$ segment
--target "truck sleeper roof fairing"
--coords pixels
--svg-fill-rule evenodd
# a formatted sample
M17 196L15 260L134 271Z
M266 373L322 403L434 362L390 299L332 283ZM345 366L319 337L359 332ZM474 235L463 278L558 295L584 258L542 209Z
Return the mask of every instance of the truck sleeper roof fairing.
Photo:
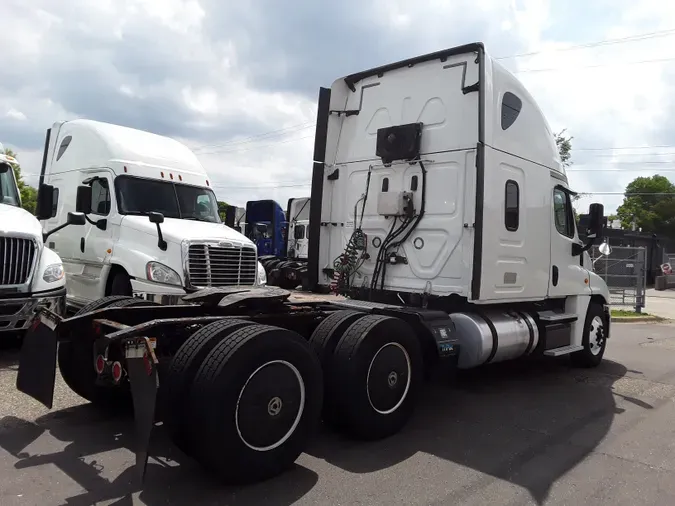
M206 172L194 153L186 146L174 139L145 131L107 123L85 119L74 120L55 123L48 132L49 155L44 161L43 177L47 174L57 174L79 168L91 167L95 168L108 167L117 175L123 174L157 179L202 186L208 186Z
M419 236L424 235L425 248L411 245L414 237L402 245L410 265L389 268L384 290L421 293L425 291L440 295L458 294L473 300L481 300L481 278L484 260L484 224L496 217L484 215L494 197L494 166L503 167L505 162L487 160L496 152L507 153L540 168L547 178L552 173L567 187L567 178L559 158L552 131L534 99L514 76L486 53L482 43L473 43L385 65L337 79L330 89L320 89L315 143L311 203L309 260L310 284L327 285L334 259L344 250L355 224L355 205L370 180L369 193L362 217L364 232L371 238L383 238L390 224L378 212L378 193L408 191L424 177L419 167L388 166L376 154L377 131L383 128L417 122L422 124L420 155L429 174L425 215L419 226ZM371 264L367 262L361 267L365 277L374 275ZM413 192L415 210L421 207L421 192Z

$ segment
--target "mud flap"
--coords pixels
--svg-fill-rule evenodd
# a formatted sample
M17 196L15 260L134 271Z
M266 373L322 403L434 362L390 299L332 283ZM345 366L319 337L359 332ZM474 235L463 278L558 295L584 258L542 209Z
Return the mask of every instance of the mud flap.
M155 417L156 398L158 387L158 380L157 369L158 363L148 339L141 338L126 344L126 359L133 401L136 436L136 466L139 477L142 483L146 472L150 439Z
M19 368L16 383L16 388L51 409L53 405L56 365L57 335L54 330L57 323L41 314L24 336L22 348L20 354Z

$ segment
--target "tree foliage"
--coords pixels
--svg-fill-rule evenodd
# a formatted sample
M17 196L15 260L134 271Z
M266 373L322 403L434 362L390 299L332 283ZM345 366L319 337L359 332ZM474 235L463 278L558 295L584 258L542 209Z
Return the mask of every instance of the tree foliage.
M564 129L558 133L554 134L556 144L563 167L569 167L573 162L571 161L572 137L570 136L565 136L566 129ZM573 207L575 219L578 224L579 218L577 210ZM576 195L571 198L573 203L577 201L581 196Z
M17 163L12 164L14 172L21 198L22 207L33 214L35 213L37 202L37 190L24 182L21 173L21 168L16 154L9 148L5 148L4 151L5 154L12 157L17 160Z
M223 222L224 220L225 222L227 209L230 205L223 201L217 201L218 205L218 212L220 217Z
M624 229L630 229L634 219L636 224L642 231L675 237L675 185L666 177L658 174L650 177L638 177L627 185L623 203L617 209L617 215Z

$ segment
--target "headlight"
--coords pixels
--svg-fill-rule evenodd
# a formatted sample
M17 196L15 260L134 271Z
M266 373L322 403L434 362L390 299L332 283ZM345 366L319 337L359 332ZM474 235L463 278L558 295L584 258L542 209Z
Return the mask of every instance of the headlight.
M266 285L267 281L266 271L261 263L262 262L258 262L258 284L262 286L262 285Z
M175 285L181 285L181 279L177 272L165 265L158 262L150 261L146 267L147 279L159 283Z
M64 278L65 273L64 272L63 265L60 263L47 266L43 274L43 280L48 283L53 283L58 281Z

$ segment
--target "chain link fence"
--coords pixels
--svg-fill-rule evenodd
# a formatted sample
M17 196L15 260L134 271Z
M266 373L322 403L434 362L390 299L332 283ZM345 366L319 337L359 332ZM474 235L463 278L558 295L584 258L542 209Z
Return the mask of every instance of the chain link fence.
M633 247L613 246L610 255L606 256L599 252L599 246L594 245L589 252L593 261L594 272L604 279L610 291L610 305L630 307L639 313L645 306L646 280L646 249L642 247Z

